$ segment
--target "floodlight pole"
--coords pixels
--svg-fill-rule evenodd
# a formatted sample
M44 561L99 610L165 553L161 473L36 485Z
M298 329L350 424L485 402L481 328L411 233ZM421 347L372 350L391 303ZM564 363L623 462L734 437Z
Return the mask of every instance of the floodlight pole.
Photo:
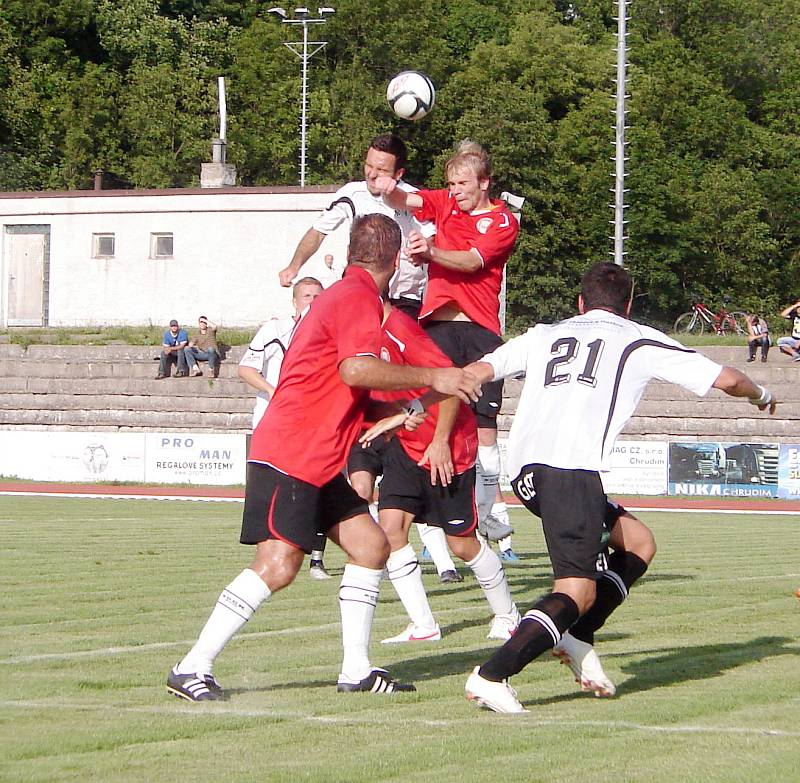
M625 137L625 131L630 127L626 125L626 98L630 97L627 93L627 29L626 24L629 19L628 10L631 0L614 0L614 4L618 6L617 27L616 70L615 119L615 171L614 204L610 205L614 210L614 234L613 238L614 246L612 253L615 263L624 266L625 242L628 238L624 233L627 222L624 218L624 210L628 207L625 203L625 194L629 191L624 187L626 174L625 163L629 160L625 153L628 143Z
M281 24L293 24L302 26L302 42L283 43L286 47L296 55L301 60L301 109L300 132L300 186L305 188L306 170L308 71L308 62L317 53L325 47L328 41L308 41L308 27L312 24L325 24L329 15L336 11L331 7L317 8L319 17L310 17L308 8L298 8L294 10L295 17L289 18L284 9L278 8L269 9L268 13L274 13L281 18Z

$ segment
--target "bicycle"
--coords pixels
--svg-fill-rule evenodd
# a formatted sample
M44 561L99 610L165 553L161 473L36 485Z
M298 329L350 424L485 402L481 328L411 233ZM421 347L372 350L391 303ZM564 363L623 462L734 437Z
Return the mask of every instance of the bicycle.
M679 315L674 324L673 331L677 333L703 334L706 328L718 335L734 334L741 335L747 333L746 314L741 311L729 311L723 306L714 314L704 303L693 303L691 311Z

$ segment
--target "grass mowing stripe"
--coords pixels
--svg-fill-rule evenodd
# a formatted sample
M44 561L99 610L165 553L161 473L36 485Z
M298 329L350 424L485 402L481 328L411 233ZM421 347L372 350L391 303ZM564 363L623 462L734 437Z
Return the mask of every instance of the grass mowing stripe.
M34 709L91 711L95 710L146 714L172 715L179 713L201 718L225 716L305 721L319 723L353 725L375 725L393 727L415 724L423 726L454 727L470 721L478 725L482 724L486 717L524 722L527 726L544 727L565 727L565 722L559 719L545 719L535 718L531 713L517 715L512 718L473 711L473 715L452 720L417 718L405 715L394 719L361 717L357 718L332 715L318 715L292 711L229 708L218 704L198 706L176 704L175 708L163 707L129 707L124 705L103 703L94 704L39 701L14 701L0 700L0 707L11 709ZM800 731L788 731L759 727L681 725L673 726L635 723L624 721L577 720L567 722L566 727L588 727L609 730L627 730L671 734L696 734L749 735L800 738Z
M0 497L3 524L0 626L0 780L170 783L187 778L228 783L320 781L438 783L443 779L572 783L576 780L723 783L787 783L796 765L800 683L796 629L797 516L642 513L655 532L660 550L650 572L598 636L598 652L619 690L616 699L601 700L579 693L566 668L544 655L512 680L530 714L516 718L478 711L463 698L466 674L496 648L485 638L489 616L481 592L470 577L463 585L441 586L430 564L422 567L434 614L447 628L442 642L429 645L380 645L377 640L405 625L403 610L388 584L382 591L370 652L373 662L418 685L418 693L387 697L336 694L334 686L341 656L335 582L313 582L303 573L286 592L264 606L218 659L214 670L231 695L225 704L187 706L165 693L166 673L203 624L221 589L246 565L249 551L237 543L241 509L232 504ZM549 588L549 567L538 521L513 510L514 546L523 561L507 569L513 595L523 610ZM339 573L345 558L332 546L325 561Z

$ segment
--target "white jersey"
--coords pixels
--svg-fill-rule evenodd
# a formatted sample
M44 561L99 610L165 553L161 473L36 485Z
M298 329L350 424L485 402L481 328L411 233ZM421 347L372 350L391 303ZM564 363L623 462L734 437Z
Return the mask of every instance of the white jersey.
M356 216L371 214L383 214L393 218L401 227L403 241L399 267L389 283L389 298L409 297L421 301L427 278L427 265L419 266L412 265L405 253L406 240L411 231L417 231L427 238L435 234L435 227L431 222L419 223L410 212L394 210L381 197L370 194L365 181L347 183L336 192L331 203L313 225L314 229L324 234L331 233L346 221L349 227ZM413 192L417 189L400 180L397 185L398 189L408 192Z
M701 396L705 395L719 376L721 366L654 329L603 310L593 310L553 325L537 325L481 359L493 366L495 380L525 372L526 378L510 432L508 446L508 474L513 480L527 464L543 464L558 468L598 471L608 470L615 440L634 411L649 381L654 378L677 384Z
M294 317L286 317L278 319L272 319L261 326L240 361L239 366L250 367L258 370L270 385L277 386L282 362L297 322ZM256 427L266 410L270 399L267 392L258 390L253 415L253 430Z

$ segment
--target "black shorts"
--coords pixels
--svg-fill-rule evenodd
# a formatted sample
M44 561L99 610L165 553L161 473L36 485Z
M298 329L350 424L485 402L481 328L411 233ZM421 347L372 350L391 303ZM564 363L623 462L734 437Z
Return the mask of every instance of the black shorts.
M525 466L517 478L512 481L512 489L528 510L540 517L555 578L578 577L596 579L607 569L606 544L608 538L607 517L615 515L614 523L625 510L617 506L619 513L609 504L598 473L594 471L561 469L539 464Z
M502 338L483 326L472 322L448 321L427 321L423 325L429 336L457 367L463 367L483 357L503 344ZM482 384L482 395L478 401L472 405L475 412L478 427L497 429L496 419L502 404L503 380Z
M607 534L610 534L620 517L629 512L620 504L610 499L606 499L606 510L604 520L604 524ZM534 492L529 498L523 501L526 509L541 519L538 497ZM524 487L524 493L528 494L529 490ZM522 499L515 488L515 494ZM603 536L606 541L608 536Z
M421 300L406 296L402 296L398 298L390 298L390 304L395 308L406 314L414 320L417 321L420 313L422 304Z
M477 512L475 502L475 467L453 476L450 486L431 485L431 475L429 469L420 467L409 457L395 437L387 446L384 456L384 474L380 487L378 508L383 509L398 509L414 515L417 520L442 529L447 535L463 536L472 535L477 525Z
M307 553L315 549L315 537L318 532L325 533L337 523L360 514L369 514L368 505L350 486L341 473L320 488L284 474L269 466L250 462L247 466L245 501L240 542L244 544L254 544L270 539L279 539Z
M384 471L383 461L387 443L381 436L365 448L357 440L352 446L348 458L347 469L348 475L361 471L365 471L376 477L381 476Z

